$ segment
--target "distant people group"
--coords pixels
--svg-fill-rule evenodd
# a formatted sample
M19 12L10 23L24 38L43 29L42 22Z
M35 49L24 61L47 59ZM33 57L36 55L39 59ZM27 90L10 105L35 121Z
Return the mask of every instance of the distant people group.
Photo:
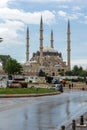
M73 89L73 82L69 81L69 89Z
M72 81L60 80L62 81L58 80L54 80L53 83L54 84L61 84L59 85L59 89L62 93L65 86L66 87L67 84L69 89L69 90L73 89L74 86Z

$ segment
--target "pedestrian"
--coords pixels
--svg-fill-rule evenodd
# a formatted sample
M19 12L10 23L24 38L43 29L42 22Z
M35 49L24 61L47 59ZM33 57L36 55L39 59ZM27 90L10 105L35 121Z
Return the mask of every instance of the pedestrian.
M71 89L71 82L69 82L69 89Z
M73 87L73 82L72 84L72 89Z
M63 85L61 80L59 87L59 91L62 92L63 92Z
M69 89L71 89L71 84L69 84Z
M60 92L63 92L63 85L61 81L60 88Z

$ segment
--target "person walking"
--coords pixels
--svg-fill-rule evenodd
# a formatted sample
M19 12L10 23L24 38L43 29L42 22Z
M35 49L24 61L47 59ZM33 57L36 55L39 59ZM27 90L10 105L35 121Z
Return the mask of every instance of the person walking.
M71 89L71 81L69 81L69 89Z
M72 83L72 90L73 88L73 81Z

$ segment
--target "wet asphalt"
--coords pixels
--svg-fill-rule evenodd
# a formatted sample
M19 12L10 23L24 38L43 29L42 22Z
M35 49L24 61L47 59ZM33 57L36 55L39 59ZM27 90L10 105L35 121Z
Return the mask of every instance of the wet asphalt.
M83 91L67 91L59 95L48 96L42 97L17 98L1 98L0 101L0 130L59 130L61 126L62 125L67 124L71 122L71 120L76 118L87 110L87 92Z

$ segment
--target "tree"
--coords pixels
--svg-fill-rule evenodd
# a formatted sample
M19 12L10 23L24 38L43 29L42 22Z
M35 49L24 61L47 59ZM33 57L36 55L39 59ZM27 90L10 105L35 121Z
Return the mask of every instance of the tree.
M76 64L73 68L72 73L73 75L78 76L83 72L83 68L82 67L78 67Z
M59 75L64 76L64 71L61 70L59 73Z
M21 67L20 63L18 63L15 59L9 58L6 63L4 67L5 72L9 74L20 74L22 71L22 65Z
M8 55L0 55L0 62L1 62L3 66L3 70L5 65L5 64L9 58L12 58Z
M48 84L52 83L53 77L47 76L45 78L47 83L50 83Z
M82 71L80 74L80 76L85 77L87 76L87 71Z
M66 71L65 74L67 76L72 76L72 71Z

